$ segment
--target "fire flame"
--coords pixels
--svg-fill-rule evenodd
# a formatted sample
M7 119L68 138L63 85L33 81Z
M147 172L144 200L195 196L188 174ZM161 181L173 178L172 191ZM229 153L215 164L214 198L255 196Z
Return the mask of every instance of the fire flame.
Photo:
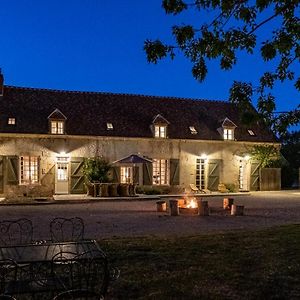
M186 207L189 208L197 208L198 207L197 202L193 199L192 199L187 203Z

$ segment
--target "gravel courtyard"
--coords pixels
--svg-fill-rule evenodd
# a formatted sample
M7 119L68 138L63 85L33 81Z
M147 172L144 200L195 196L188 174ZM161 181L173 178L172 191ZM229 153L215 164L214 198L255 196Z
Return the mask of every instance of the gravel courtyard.
M222 232L227 230L254 229L268 227L276 225L300 223L300 190L295 191L265 192L255 192L248 195L236 196L234 199L235 204L245 205L245 216L235 217L223 213L221 209L223 197L219 196L206 198L212 210L210 216L206 217L200 217L196 215L181 215L177 217L172 217L164 213L156 213L156 204L154 200L142 201L124 201L94 202L65 204L0 206L0 219L14 219L22 217L30 218L33 222L34 226L35 239L45 239L49 238L49 221L55 217L67 217L78 216L84 219L85 223L85 237L99 239L108 237L143 236L147 235L166 236L206 234L217 232Z

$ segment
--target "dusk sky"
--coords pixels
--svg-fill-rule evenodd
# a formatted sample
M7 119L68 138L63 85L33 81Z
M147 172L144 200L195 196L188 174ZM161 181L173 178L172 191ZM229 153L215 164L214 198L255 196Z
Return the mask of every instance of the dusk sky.
M1 25L0 65L5 78L5 84L18 86L57 89L141 94L223 100L228 100L228 92L233 80L253 81L259 75L269 68L257 56L249 57L242 54L239 63L229 72L221 71L218 66L218 62L209 63L209 74L205 83L199 83L191 76L191 64L180 55L172 62L168 59L160 62L156 65L148 64L143 49L144 40L160 38L166 41L170 40L170 29L172 25L186 23L194 16L187 14L177 17L167 16L161 6L161 0L54 0L50 1L30 0L1 1L0 19ZM282 111L294 108L300 103L299 95L291 83L276 87L275 95L278 99L277 111Z

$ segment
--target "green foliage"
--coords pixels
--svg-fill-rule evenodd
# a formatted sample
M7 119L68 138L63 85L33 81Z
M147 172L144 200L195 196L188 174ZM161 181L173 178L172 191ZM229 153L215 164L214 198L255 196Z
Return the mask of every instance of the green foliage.
M84 161L83 170L86 180L91 181L108 182L108 173L111 167L110 163L108 161L101 157L96 157L92 158L86 158Z
M139 194L152 195L169 194L171 190L170 189L169 187L160 187L160 188L149 186L137 186L136 189L136 193Z
M162 6L167 14L177 15L186 10L193 9L198 15L205 14L205 19L209 19L208 23L196 24L186 24L182 26L175 25L172 29L172 33L175 39L175 45L167 45L159 40L145 40L144 49L147 55L148 62L155 63L169 55L173 60L176 51L181 51L192 64L191 72L194 78L200 82L204 81L208 73L208 60L215 59L220 62L220 69L229 70L238 62L237 55L241 50L252 55L257 48L260 53L262 60L274 62L275 68L261 75L259 87L254 87L251 83L234 82L230 92L230 100L240 107L241 114L250 112L249 107L254 99L258 99L258 109L261 116L272 130L279 135L284 135L290 125L300 124L299 107L283 115L273 115L276 108L276 100L270 91L278 82L293 81L296 89L300 91L300 76L296 77L293 69L297 70L300 59L300 26L299 17L296 13L300 7L300 0L285 1L275 0L258 0L254 2L249 0L238 1L234 0L221 1L217 0L193 0L189 1L177 0L162 0ZM260 37L260 28L267 25L275 19L271 26L266 28L270 31ZM256 45L259 40L261 45Z
M300 131L295 131L284 136L281 140L282 143L281 152L287 163L282 167L282 187L291 187L295 182L299 182L299 177L298 179L299 174L300 162Z
M237 189L235 184L231 183L225 183L226 190L227 189L229 190L227 191L234 193L232 192L237 192Z
M279 159L279 152L277 148L275 146L271 145L254 145L249 151L250 157L251 155L251 160L258 161L259 161L261 169L262 168L271 167L273 162Z

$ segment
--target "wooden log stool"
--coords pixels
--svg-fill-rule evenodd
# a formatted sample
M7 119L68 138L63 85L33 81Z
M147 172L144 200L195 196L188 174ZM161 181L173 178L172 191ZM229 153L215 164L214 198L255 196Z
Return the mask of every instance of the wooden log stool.
M157 208L157 212L165 212L166 210L166 202L162 200L160 200L156 202Z
M169 210L170 216L178 216L179 214L178 200L174 200L173 199L169 200Z
M244 206L242 205L234 205L234 203L231 207L231 215L236 216L243 216L244 214Z
M231 208L234 202L234 199L232 198L224 198L223 201L223 209L226 210L231 210Z
M198 215L201 216L209 216L209 212L208 201L197 200L199 201L197 201L198 205Z

